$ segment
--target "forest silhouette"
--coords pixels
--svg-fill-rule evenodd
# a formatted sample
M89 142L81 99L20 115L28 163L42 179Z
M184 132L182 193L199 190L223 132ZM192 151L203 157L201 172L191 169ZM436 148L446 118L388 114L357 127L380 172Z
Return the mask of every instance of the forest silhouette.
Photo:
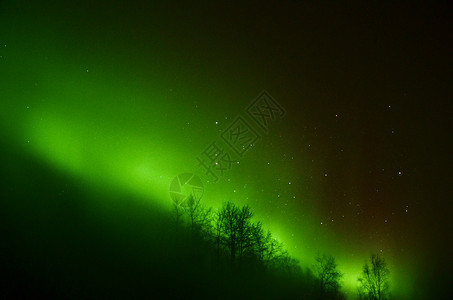
M2 164L10 173L2 182L3 198L0 211L1 233L3 238L0 271L4 278L2 294L5 298L112 299L136 298L167 299L171 298L238 299L345 299L345 294L341 288L342 275L333 256L326 254L317 255L314 267L298 262L259 220L255 220L253 209L247 205L239 206L232 202L226 202L218 209L206 207L198 199L189 199L189 205L183 208L175 206L173 211L166 211L150 203L149 199L134 197L112 186L92 187L80 179L72 177L28 156L4 147L2 151ZM384 278L373 276L384 261L373 256L365 270L361 283L363 288L360 295L364 299L386 299L388 288L387 284L381 294L376 294L375 283Z
M273 237L270 230L264 230L263 225L260 221L253 221L254 211L247 205L239 206L230 201L225 203L217 210L202 205L201 199L196 199L192 193L182 208L177 202L173 202L173 219L181 232L185 231L188 236L199 245L203 245L212 251L203 253L204 257L210 260L209 266L226 270L234 276L251 272L259 278L265 277L269 280L281 283L278 287L284 282L289 285L284 287L285 297L308 299L346 299L346 295L341 291L343 273L339 271L335 258L329 254L318 254L315 258L315 264L310 268L303 269L297 260L290 256L283 244ZM377 254L372 254L369 261L364 264L361 277L358 278L357 294L355 298L377 300L389 299L389 271L385 259ZM267 290L263 297L278 298L283 295L276 291L272 295ZM249 290L252 296L257 292L261 292L262 288L255 291Z

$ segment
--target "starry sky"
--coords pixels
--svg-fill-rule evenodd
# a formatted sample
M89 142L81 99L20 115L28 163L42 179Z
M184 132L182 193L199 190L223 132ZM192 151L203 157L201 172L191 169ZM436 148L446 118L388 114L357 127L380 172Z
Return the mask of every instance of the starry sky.
M395 295L420 295L415 286L432 293L434 281L439 285L439 270L447 261L451 211L450 140L452 104L452 9L446 3L428 4L361 4L319 3L298 1L231 3L227 2L194 4L188 2L168 3L82 1L62 4L51 1L29 3L2 1L0 5L0 132L10 146L98 189L116 186L142 197L160 209L170 210L171 202L168 190L171 180L180 173L189 172L201 177L204 185L203 203L217 208L226 200L249 205L256 211L256 215L304 266L310 266L317 251L334 254L344 275L345 289L354 291L361 266L370 253L382 253L389 263ZM213 142L229 152L233 162L215 182L198 161ZM233 152L223 137L239 118L255 130L256 138L241 156ZM264 131L246 111L263 92L286 113L273 117Z

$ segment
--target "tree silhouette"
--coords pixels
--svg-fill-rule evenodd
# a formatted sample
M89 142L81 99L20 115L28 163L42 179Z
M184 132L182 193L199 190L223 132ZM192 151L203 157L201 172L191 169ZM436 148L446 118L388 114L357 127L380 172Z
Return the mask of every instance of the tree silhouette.
M177 202L173 202L173 208L174 220L176 225L180 225L182 222L182 218L184 211L184 210Z
M283 255L283 246L280 242L273 238L271 233L272 232L268 231L265 238L265 243L266 243L264 255L265 262L269 269L270 268L274 268L278 266L277 262L278 262L279 257Z
M240 212L239 208L232 202L226 202L222 207L219 213L220 218L221 222L220 224L221 232L221 236L220 238L223 245L228 249L231 261L231 262L235 262L237 252L238 244L238 233L237 229L239 216Z
M241 263L244 259L257 258L261 261L263 260L268 244L262 230L262 226L260 222L256 223L252 222L253 213L249 206L246 205L241 208L230 202L226 202L216 214L216 218L214 224L214 238L218 252L222 246L223 250L229 253L230 259L233 262L237 260Z
M361 298L375 300L383 300L388 298L389 288L389 275L390 273L384 258L377 254L372 254L370 258L370 263L366 262L363 268L362 272L362 276L357 279L360 283L359 291L359 295Z
M203 252L208 256L205 261L216 262L211 270L220 270L224 267L230 266L235 270L241 270L241 272L234 272L236 275L258 270L269 279L273 278L285 281L289 285L294 284L294 292L314 299L343 299L344 295L340 291L340 280L342 275L337 269L337 265L334 258L329 255L317 255L314 269L316 276L311 275L311 271L304 273L297 260L290 256L288 252L284 249L283 244L273 237L270 231L265 231L261 222L253 222L254 213L248 205L240 207L231 202L227 202L213 213L211 208L206 208L200 204L200 199L196 199L193 195L187 199L185 208L179 207L175 208L176 219L181 219L180 213L182 209L185 223L194 238L201 235L208 243L204 244L212 246L212 252ZM304 287L305 291L297 289L301 283ZM382 298L370 298L374 299L384 299Z
M337 264L334 257L330 255L324 254L318 254L315 258L316 262L314 266L314 271L318 281L320 289L321 295L323 297L333 298L334 295L338 294L339 290L341 286L340 281L343 275L337 268Z
M280 253L276 259L276 267L285 273L290 274L295 274L299 272L300 272L299 261L293 258L292 258L286 250L285 250Z
M242 260L245 256L252 254L253 240L253 225L250 219L253 217L253 213L247 204L240 209L237 222L238 251L239 258Z
M187 207L184 212L187 214L190 228L192 233L197 233L206 236L210 235L211 227L211 222L212 208L205 208L200 202L201 198L195 198L193 194L188 197L187 203Z
M251 236L253 243L253 253L259 262L263 262L264 257L266 249L267 249L266 237L263 230L261 221L256 223L252 224L251 229Z
M214 241L218 258L220 256L222 248L224 241L223 236L223 232L224 220L223 222L224 215L222 211L223 210L217 210L214 217Z

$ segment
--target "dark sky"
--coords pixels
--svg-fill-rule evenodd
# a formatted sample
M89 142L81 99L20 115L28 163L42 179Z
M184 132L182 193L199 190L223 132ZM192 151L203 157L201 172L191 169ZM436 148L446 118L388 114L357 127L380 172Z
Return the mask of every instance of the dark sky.
M292 255L309 265L316 251L329 252L336 256L345 273L345 285L351 289L366 257L373 252L382 253L389 261L394 275L393 282L407 296L422 285L427 292L449 278L444 263L450 264L451 202L452 189L450 171L452 94L452 8L447 2L355 3L288 1L225 2L154 4L138 1L115 2L85 1L75 3L41 2L34 4L3 1L0 5L0 89L2 134L14 141L11 145L97 187L115 183L138 194L148 196L165 209L169 207L168 187L173 177L182 172L194 172L204 179L206 204L216 207L228 199L253 206L261 220L287 245ZM211 183L196 159L211 142L221 140L221 133L239 116L246 116L245 109L265 89L286 111L286 115L273 121L267 134L257 129L260 139L217 183Z

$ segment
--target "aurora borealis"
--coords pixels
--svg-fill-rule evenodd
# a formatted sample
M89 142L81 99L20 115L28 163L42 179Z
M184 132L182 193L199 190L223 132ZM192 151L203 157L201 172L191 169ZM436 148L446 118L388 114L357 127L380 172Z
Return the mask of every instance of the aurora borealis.
M187 171L202 177L204 188L203 203L217 209L226 200L251 206L259 219L303 266L310 268L318 251L334 255L343 274L344 290L352 299L363 263L370 253L380 253L388 260L391 273L392 292L397 299L422 299L447 286L442 283L449 280L446 269L451 212L448 162L452 86L451 7L441 3L426 5L312 3L300 1L233 3L169 3L81 1L67 2L40 1L35 3L3 1L0 5L0 135L8 151L36 161L76 182L87 192L118 190L134 196L151 209L165 212L171 209L169 186L174 177ZM214 141L221 141L223 132L237 117L246 115L246 109L264 89L287 113L271 122L267 133L257 128L260 139L215 183L210 180L196 159ZM89 210L102 215L110 203L90 203ZM3 170L5 178L21 170L9 165L15 171ZM7 226L13 228L14 216L10 216ZM114 197L115 201L138 201ZM13 178L26 178L27 173Z

